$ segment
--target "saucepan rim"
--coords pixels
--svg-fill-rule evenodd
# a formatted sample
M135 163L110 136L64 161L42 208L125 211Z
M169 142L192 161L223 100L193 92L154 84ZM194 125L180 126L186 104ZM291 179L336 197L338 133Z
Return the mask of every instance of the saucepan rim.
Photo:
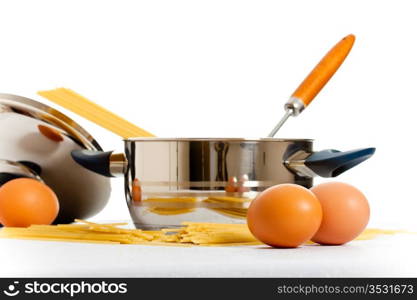
M18 108L20 110L26 113L31 117L52 125L59 126L55 123L51 123L51 120L56 120L68 127L71 131L62 127L59 127L62 131L63 130L85 148L95 150L103 150L99 143L95 140L91 134L80 125L62 112L36 100L17 95L4 93L0 93L0 106L10 107L14 109Z
M313 139L307 139L297 138L293 139L287 138L210 138L200 138L196 137L188 138L184 137L178 138L174 138L152 137L133 137L131 138L123 139L123 141L128 142L175 142L180 141L178 142L198 141L205 142L203 141L212 142L219 142L217 141L225 142L223 141L230 142L313 142Z

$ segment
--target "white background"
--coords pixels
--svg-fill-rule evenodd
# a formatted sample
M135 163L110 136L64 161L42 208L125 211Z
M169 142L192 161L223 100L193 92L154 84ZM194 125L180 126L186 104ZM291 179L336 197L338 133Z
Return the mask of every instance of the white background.
M356 44L343 66L311 105L296 119L291 119L279 133L279 137L316 139L315 150L330 148L345 150L373 146L377 148L376 156L336 179L359 187L369 198L372 211L371 226L383 224L392 228L409 228L415 225L415 212L417 208L415 139L416 119L417 22L415 1L231 1L225 0L195 1L60 1L52 0L23 1L0 1L0 91L29 97L47 103L35 93L40 90L64 86L74 90L161 137L261 137L266 135L283 113L283 104L308 72L330 48L345 35L353 32L357 37ZM113 181L113 193L109 205L95 218L101 220L129 219L122 188L122 178ZM118 137L77 116L62 109L92 133L106 150L122 150L122 142ZM319 178L316 182L328 181Z

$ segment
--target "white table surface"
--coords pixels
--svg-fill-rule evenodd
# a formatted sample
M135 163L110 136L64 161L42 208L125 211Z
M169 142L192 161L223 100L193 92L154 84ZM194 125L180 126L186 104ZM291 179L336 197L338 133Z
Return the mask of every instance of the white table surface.
M388 277L417 277L417 234L398 234L393 236L382 236L366 241L355 241L343 246L305 246L295 249L274 249L264 246L216 247L173 247L130 245L91 244L0 239L0 277L175 277L361 277Z

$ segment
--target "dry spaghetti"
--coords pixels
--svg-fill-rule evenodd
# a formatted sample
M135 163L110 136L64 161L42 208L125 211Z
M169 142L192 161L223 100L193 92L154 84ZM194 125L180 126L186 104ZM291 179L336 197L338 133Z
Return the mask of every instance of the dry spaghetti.
M100 224L82 220L76 220L77 224L41 225L35 225L25 228L5 227L0 230L0 238L27 239L70 242L93 243L122 244L158 245L171 246L190 246L194 245L211 246L257 245L261 244L250 232L246 224L227 224L184 222L182 228L169 228L156 231L147 231L139 229L128 229L119 227L128 223L120 223ZM362 240L371 239L379 235L383 235L399 233L405 233L403 231L372 229L367 229L356 240Z

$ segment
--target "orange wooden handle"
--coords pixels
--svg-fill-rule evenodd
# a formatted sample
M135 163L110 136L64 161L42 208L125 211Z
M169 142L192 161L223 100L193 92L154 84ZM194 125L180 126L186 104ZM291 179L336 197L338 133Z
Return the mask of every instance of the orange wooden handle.
M292 96L298 98L303 101L306 107L310 103L339 68L349 53L355 41L355 35L350 34L337 43L322 59L304 80L301 84L295 91Z

